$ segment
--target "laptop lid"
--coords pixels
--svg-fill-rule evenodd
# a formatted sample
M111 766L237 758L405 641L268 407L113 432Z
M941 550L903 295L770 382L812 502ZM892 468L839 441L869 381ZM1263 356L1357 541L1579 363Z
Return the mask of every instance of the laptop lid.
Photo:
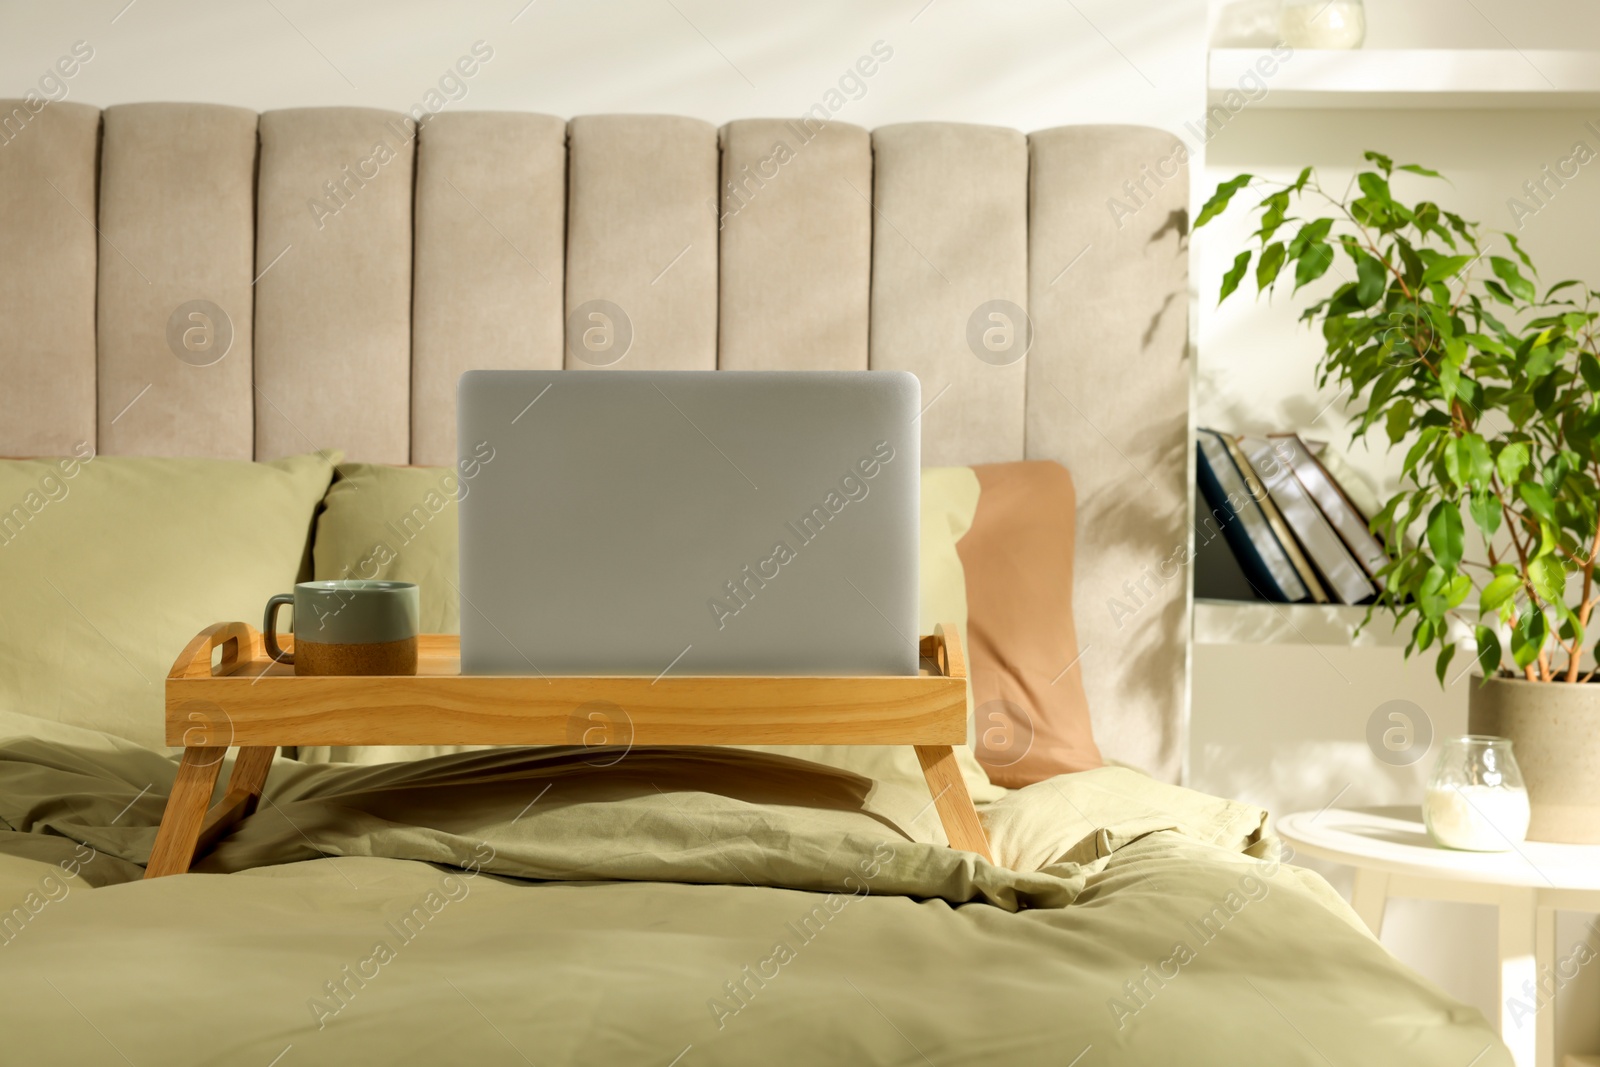
M459 384L462 669L466 673L646 675L699 674L909 675L917 672L918 495L920 459L919 382L906 372L624 372L483 370L464 373Z

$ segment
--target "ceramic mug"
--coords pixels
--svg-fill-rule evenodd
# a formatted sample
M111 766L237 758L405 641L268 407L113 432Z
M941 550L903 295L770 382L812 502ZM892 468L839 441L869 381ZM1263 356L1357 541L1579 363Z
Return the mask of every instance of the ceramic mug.
M275 661L294 665L296 675L412 675L416 674L419 621L419 589L414 583L382 580L323 580L299 583L292 594L273 595L267 603L262 631L266 649ZM276 626L277 608L287 603L294 606L294 653L283 653L278 643Z

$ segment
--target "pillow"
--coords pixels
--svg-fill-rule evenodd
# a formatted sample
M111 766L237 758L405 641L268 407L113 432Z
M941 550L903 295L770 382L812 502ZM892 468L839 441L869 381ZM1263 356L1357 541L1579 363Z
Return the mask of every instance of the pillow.
M268 596L292 590L305 560L315 510L327 489L337 456L307 455L266 463L221 460L99 457L82 445L72 458L0 461L0 708L113 734L155 748L164 748L164 678L187 642L206 626L221 621L259 621Z
M1075 497L1070 472L1053 461L1027 461L974 467L981 492L970 530L956 545L966 576L968 608L968 664L976 710L976 755L993 783L1019 788L1057 775L1105 765L1092 734L1072 610L1072 566L1075 531Z
M317 526L314 553L316 578L360 577L415 581L420 587L424 630L459 633L459 594L454 587L459 571L458 517L454 497L456 484L469 493L475 468L462 466L459 479L451 468L402 468L354 463L342 465ZM919 625L926 634L937 621L966 625L966 586L956 542L970 525L979 497L978 479L968 467L923 470L921 498ZM907 746L751 746L826 764L925 791L926 784L913 750ZM378 763L467 750L475 746L387 747L371 746L301 747L298 758L310 762ZM993 786L968 747L956 751L974 801L994 799L1004 791Z
M359 463L340 464L317 522L313 553L315 579L381 579L412 582L419 586L420 626L423 633L459 633L459 565L458 486L470 490L470 482L457 478L453 468L389 467Z

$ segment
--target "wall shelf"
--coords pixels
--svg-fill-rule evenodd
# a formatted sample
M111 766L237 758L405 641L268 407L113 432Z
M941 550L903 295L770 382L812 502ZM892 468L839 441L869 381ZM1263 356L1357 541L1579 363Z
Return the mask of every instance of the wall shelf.
M1600 52L1498 49L1298 50L1266 78L1267 93L1246 105L1251 108L1312 109L1486 108L1491 109L1579 108L1600 104ZM1221 104L1230 90L1238 89L1241 76L1267 52L1261 49L1214 49L1208 53L1208 105Z
M1358 636L1355 632L1368 610L1362 606L1269 603L1204 599L1194 600L1192 638L1197 645L1303 644L1368 648L1403 648L1409 641L1409 625L1397 632L1387 616L1379 613Z

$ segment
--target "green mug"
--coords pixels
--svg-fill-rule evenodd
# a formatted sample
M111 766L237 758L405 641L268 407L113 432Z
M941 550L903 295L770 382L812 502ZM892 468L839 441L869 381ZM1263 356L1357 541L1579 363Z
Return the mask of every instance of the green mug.
M297 584L292 594L273 595L267 603L262 630L267 652L276 661L294 665L296 675L414 675L416 671L420 611L418 586L408 582L357 579L312 581ZM279 645L276 624L279 607L286 604L294 606L294 652L284 652Z

